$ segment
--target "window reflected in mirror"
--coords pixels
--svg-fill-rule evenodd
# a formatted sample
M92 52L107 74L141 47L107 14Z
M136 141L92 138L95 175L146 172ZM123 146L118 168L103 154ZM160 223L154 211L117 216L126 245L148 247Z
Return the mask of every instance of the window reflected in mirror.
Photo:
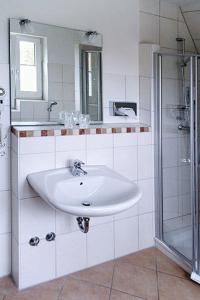
M49 122L55 123L59 122L59 114L64 111L68 113L79 111L84 114L89 114L92 122L103 122L102 93L102 35L94 31L84 31L43 24L25 20L25 24L17 19L10 19L10 63L11 85L11 108L12 124L29 124L39 122L39 124Z

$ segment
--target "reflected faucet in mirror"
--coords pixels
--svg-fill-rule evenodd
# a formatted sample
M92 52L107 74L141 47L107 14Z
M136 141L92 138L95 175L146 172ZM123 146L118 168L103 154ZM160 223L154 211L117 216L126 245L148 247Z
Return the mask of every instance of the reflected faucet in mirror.
M51 113L53 109L53 106L57 106L55 105L59 104L55 101L51 101L50 104L47 109L48 113L48 121L52 120L51 119Z
M52 101L48 107L48 109L47 107L48 112L52 112L53 106L57 105L58 103L56 101Z
M57 26L38 23L28 19L10 19L10 66L11 88L11 114L12 124L17 125L33 125L29 123L35 123L38 125L48 122L59 124L59 112L64 111L70 113L77 111L86 115L90 115L91 122L100 123L103 121L102 82L102 35L96 31L92 30L88 31L72 29ZM50 99L59 99L59 102L53 101ZM56 110L54 105L57 105Z

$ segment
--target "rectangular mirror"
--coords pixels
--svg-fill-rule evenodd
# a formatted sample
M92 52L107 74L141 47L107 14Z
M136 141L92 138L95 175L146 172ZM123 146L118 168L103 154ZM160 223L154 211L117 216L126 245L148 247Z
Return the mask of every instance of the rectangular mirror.
M103 121L102 94L102 35L94 31L84 31L71 29L50 25L33 22L27 19L10 19L10 65L11 87L11 117L13 125L44 124L53 124L59 122L59 113L62 111L70 112L79 111L84 114L89 114L92 122L98 122L99 123Z

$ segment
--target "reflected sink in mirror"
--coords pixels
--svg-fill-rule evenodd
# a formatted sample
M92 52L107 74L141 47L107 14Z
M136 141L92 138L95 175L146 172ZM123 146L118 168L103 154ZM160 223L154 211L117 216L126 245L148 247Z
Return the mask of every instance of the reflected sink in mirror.
M39 195L46 202L53 207L66 213L79 217L99 217L117 214L132 207L138 202L141 197L141 191L137 185L125 177L105 166L85 166L84 169L87 173L86 175L78 176L73 176L71 172L70 168L64 168L39 172L27 175L27 180L32 187Z

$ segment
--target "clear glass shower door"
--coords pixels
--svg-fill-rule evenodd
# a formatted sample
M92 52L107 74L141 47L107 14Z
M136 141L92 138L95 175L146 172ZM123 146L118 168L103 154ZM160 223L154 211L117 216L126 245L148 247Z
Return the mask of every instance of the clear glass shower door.
M193 256L193 234L192 211L192 184L191 175L192 169L191 158L191 135L193 131L191 128L191 102L191 61L190 57L177 55L165 55L159 54L159 74L160 78L159 85L160 100L159 105L159 140L160 144L159 151L160 162L158 167L160 168L159 174L160 178L159 181L162 200L160 207L160 213L162 216L160 220L160 231L161 239L172 249L183 256L190 262Z

